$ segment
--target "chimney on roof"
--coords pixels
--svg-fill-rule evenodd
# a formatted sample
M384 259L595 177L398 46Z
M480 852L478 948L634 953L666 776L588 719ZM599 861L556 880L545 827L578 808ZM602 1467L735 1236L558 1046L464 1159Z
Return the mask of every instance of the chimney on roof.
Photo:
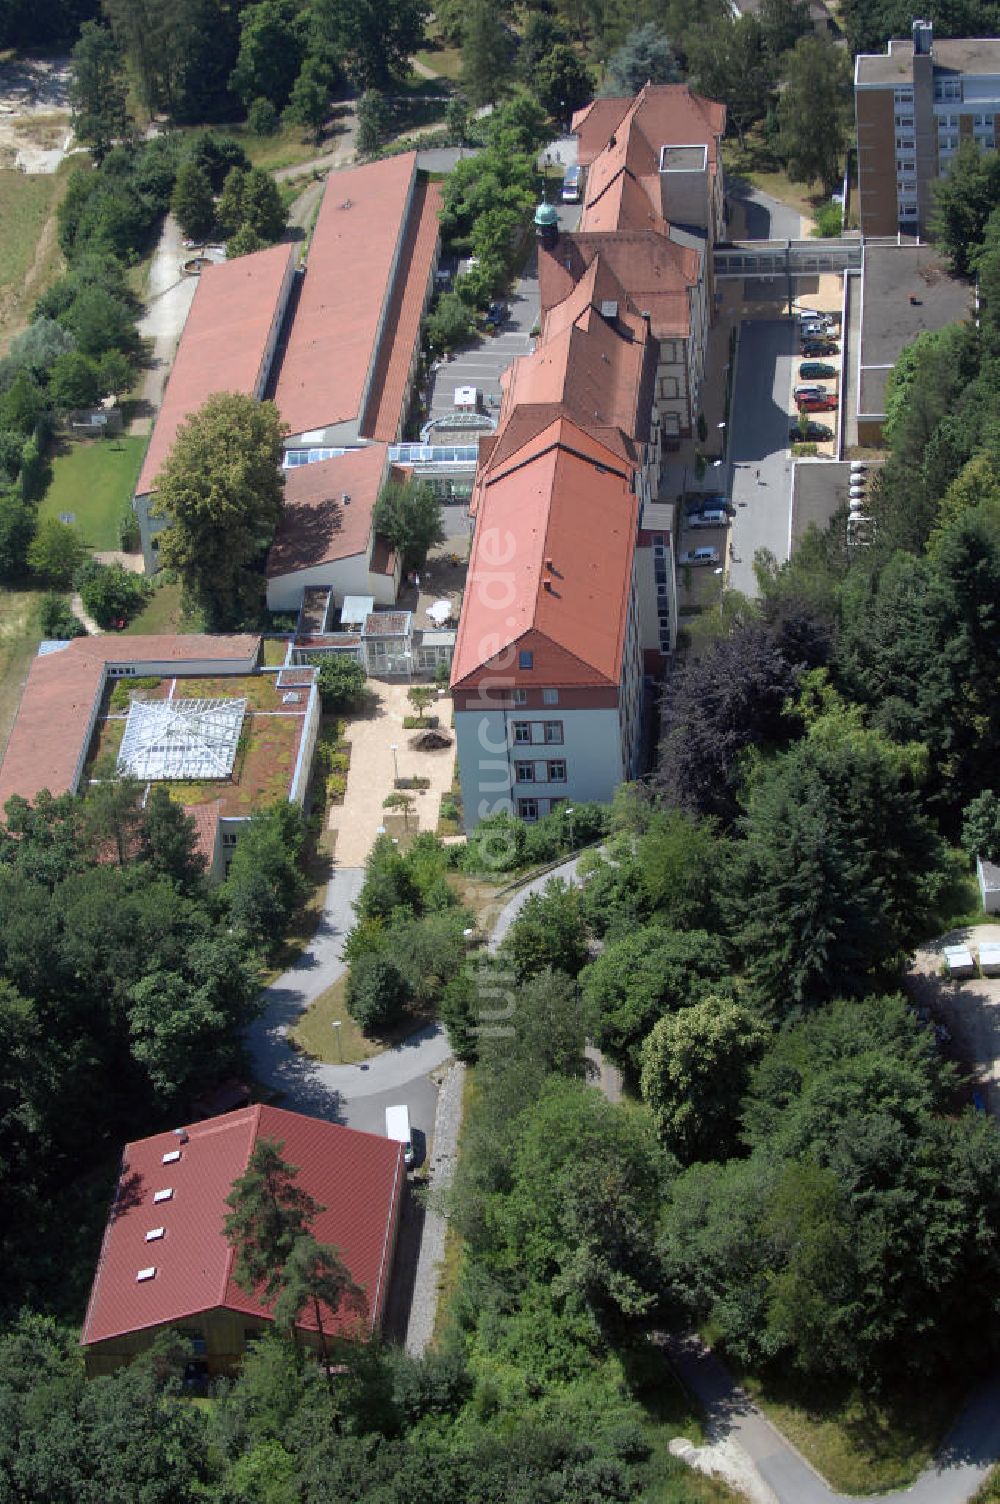
M546 557L544 561L545 568L552 572L554 567L554 563L552 557Z
M178 1128L173 1130L174 1135L182 1145L188 1141L189 1136L185 1128Z
M553 589L553 585L551 579L545 578L543 582L543 588L546 592L551 593Z
M610 137L608 143L608 148L614 148L617 143L617 139L614 133Z
M342 505L346 507L351 504L351 496L348 492L343 492L341 497Z
M914 56L930 56L932 52L933 38L933 22L921 19L914 19L912 25L912 35Z

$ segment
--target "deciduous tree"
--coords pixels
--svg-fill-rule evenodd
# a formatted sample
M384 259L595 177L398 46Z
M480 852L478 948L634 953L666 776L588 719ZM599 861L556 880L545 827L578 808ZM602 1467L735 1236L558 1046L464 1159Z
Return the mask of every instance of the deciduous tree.
M74 129L79 138L92 146L96 162L100 163L116 140L125 135L129 122L127 107L127 85L121 52L111 31L97 22L87 21L83 25L72 54L69 92Z
M785 60L785 84L778 105L778 149L792 179L809 183L818 180L828 194L840 182L846 149L851 107L851 71L848 55L824 35L801 37Z
M256 616L263 598L263 579L258 567L275 531L281 512L282 482L280 467L283 428L274 405L233 392L213 396L180 428L172 450L157 478L155 513L170 520L159 537L161 562L179 573L189 596L201 607L212 627L226 627Z

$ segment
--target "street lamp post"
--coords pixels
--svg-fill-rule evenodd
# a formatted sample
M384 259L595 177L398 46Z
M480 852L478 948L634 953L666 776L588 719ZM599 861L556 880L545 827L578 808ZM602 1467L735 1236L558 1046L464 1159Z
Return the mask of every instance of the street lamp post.
M569 821L570 841L570 849L574 849L574 828L573 821L574 811L573 807L568 806L565 812Z
M338 1059L341 1064L343 1060L342 1051L342 1041L341 1036L342 1020L334 1020L332 1024L336 1036L338 1051Z
M398 782L399 777L398 770L398 760L397 756L398 750L398 744L390 744L390 749L393 755L394 773L394 781Z

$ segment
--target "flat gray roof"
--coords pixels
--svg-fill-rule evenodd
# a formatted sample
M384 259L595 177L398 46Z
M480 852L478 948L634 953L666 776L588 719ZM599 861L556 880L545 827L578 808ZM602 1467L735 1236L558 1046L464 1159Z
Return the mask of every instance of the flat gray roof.
M934 74L960 73L970 76L1000 76L1000 38L934 39L931 54ZM887 54L860 54L856 60L856 82L860 85L900 85L912 81L913 51L912 39L892 39Z
M863 255L860 354L861 379L859 397L860 415L884 414L885 386L889 368L893 366L904 348L923 332L934 332L968 318L972 304L972 286L952 277L940 253L933 246L918 244L864 245Z
M660 171L704 171L707 160L707 147L701 144L692 145L666 145L662 148L660 166Z

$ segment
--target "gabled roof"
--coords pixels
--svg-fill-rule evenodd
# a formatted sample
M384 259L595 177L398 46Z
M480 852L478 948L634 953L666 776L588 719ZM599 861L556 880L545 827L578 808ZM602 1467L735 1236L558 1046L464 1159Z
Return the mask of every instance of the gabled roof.
M575 319L559 330L546 324L545 336L533 353L517 359L506 374L506 405L560 403L579 424L589 430L592 426L616 428L638 439L648 426L648 415L640 412L647 333L641 319L635 331L623 319L618 330L587 301Z
M623 131L629 133L638 125L657 158L661 147L667 144L693 144L699 141L708 147L710 170L714 173L718 167L717 143L725 131L726 111L724 106L697 94L683 84L663 85L647 84L634 99L620 98L597 100L573 116L572 130L578 137L578 162L587 167L607 148L612 137Z
M384 1305L391 1260L394 1227L404 1175L401 1144L274 1107L256 1106L187 1126L185 1140L168 1131L125 1146L116 1200L108 1221L81 1336L81 1345L89 1346L133 1332L181 1321L221 1308L270 1320L270 1312L253 1296L248 1296L233 1279L234 1253L224 1236L225 1199L235 1181L245 1170L256 1142L263 1137L283 1143L282 1158L298 1169L297 1183L324 1207L311 1229L319 1242L335 1245L365 1296L364 1326L376 1326ZM324 1310L324 1330L331 1332L350 1330L358 1317L343 1306L336 1315ZM312 1311L304 1311L299 1324L306 1330L317 1330ZM139 1269L155 1268L152 1278L136 1280ZM163 1236L147 1242L147 1232L162 1227ZM180 1159L164 1164L164 1155L179 1151ZM154 1202L156 1191L171 1190L171 1196Z
M359 424L393 287L393 277L407 225L407 212L415 181L416 153L408 153L330 175L310 246L300 294L273 396L293 435L349 422Z
M368 552L371 540L373 512L387 467L387 446L374 443L330 459L286 470L283 510L274 541L267 557L266 572L269 579Z
M0 770L0 813L9 797L16 794L32 801L44 787L55 795L70 791L92 729L92 718L104 683L107 664L168 663L179 666L231 662L254 664L259 655L261 637L253 635L212 636L199 634L168 636L124 636L104 634L79 638L33 660Z
M224 391L253 395L262 381L273 326L280 310L282 291L297 249L293 245L281 244L228 262L203 268L187 318L135 490L140 496L154 490L157 477L173 446L178 428L213 395Z
M641 313L649 313L653 332L658 337L685 336L690 330L690 288L698 283L700 256L694 248L678 245L666 236L645 231L587 232L560 235L552 248L538 247L538 267L542 315L566 300L592 260L599 255L620 285L627 290L632 306Z
M389 443L397 440L404 417L403 405L418 340L432 268L440 234L439 213L443 199L442 184L417 181L405 238L394 280L392 298L387 313L374 377L361 429L366 436Z
M632 488L633 470L613 450L563 416L535 435L501 463L494 462L483 484L451 679L453 689L468 689L492 678L511 685L592 686L612 687L618 685L632 573L638 506ZM496 538L505 539L504 591L490 589L497 577ZM519 669L517 655L505 651L515 646L533 652L533 669Z

